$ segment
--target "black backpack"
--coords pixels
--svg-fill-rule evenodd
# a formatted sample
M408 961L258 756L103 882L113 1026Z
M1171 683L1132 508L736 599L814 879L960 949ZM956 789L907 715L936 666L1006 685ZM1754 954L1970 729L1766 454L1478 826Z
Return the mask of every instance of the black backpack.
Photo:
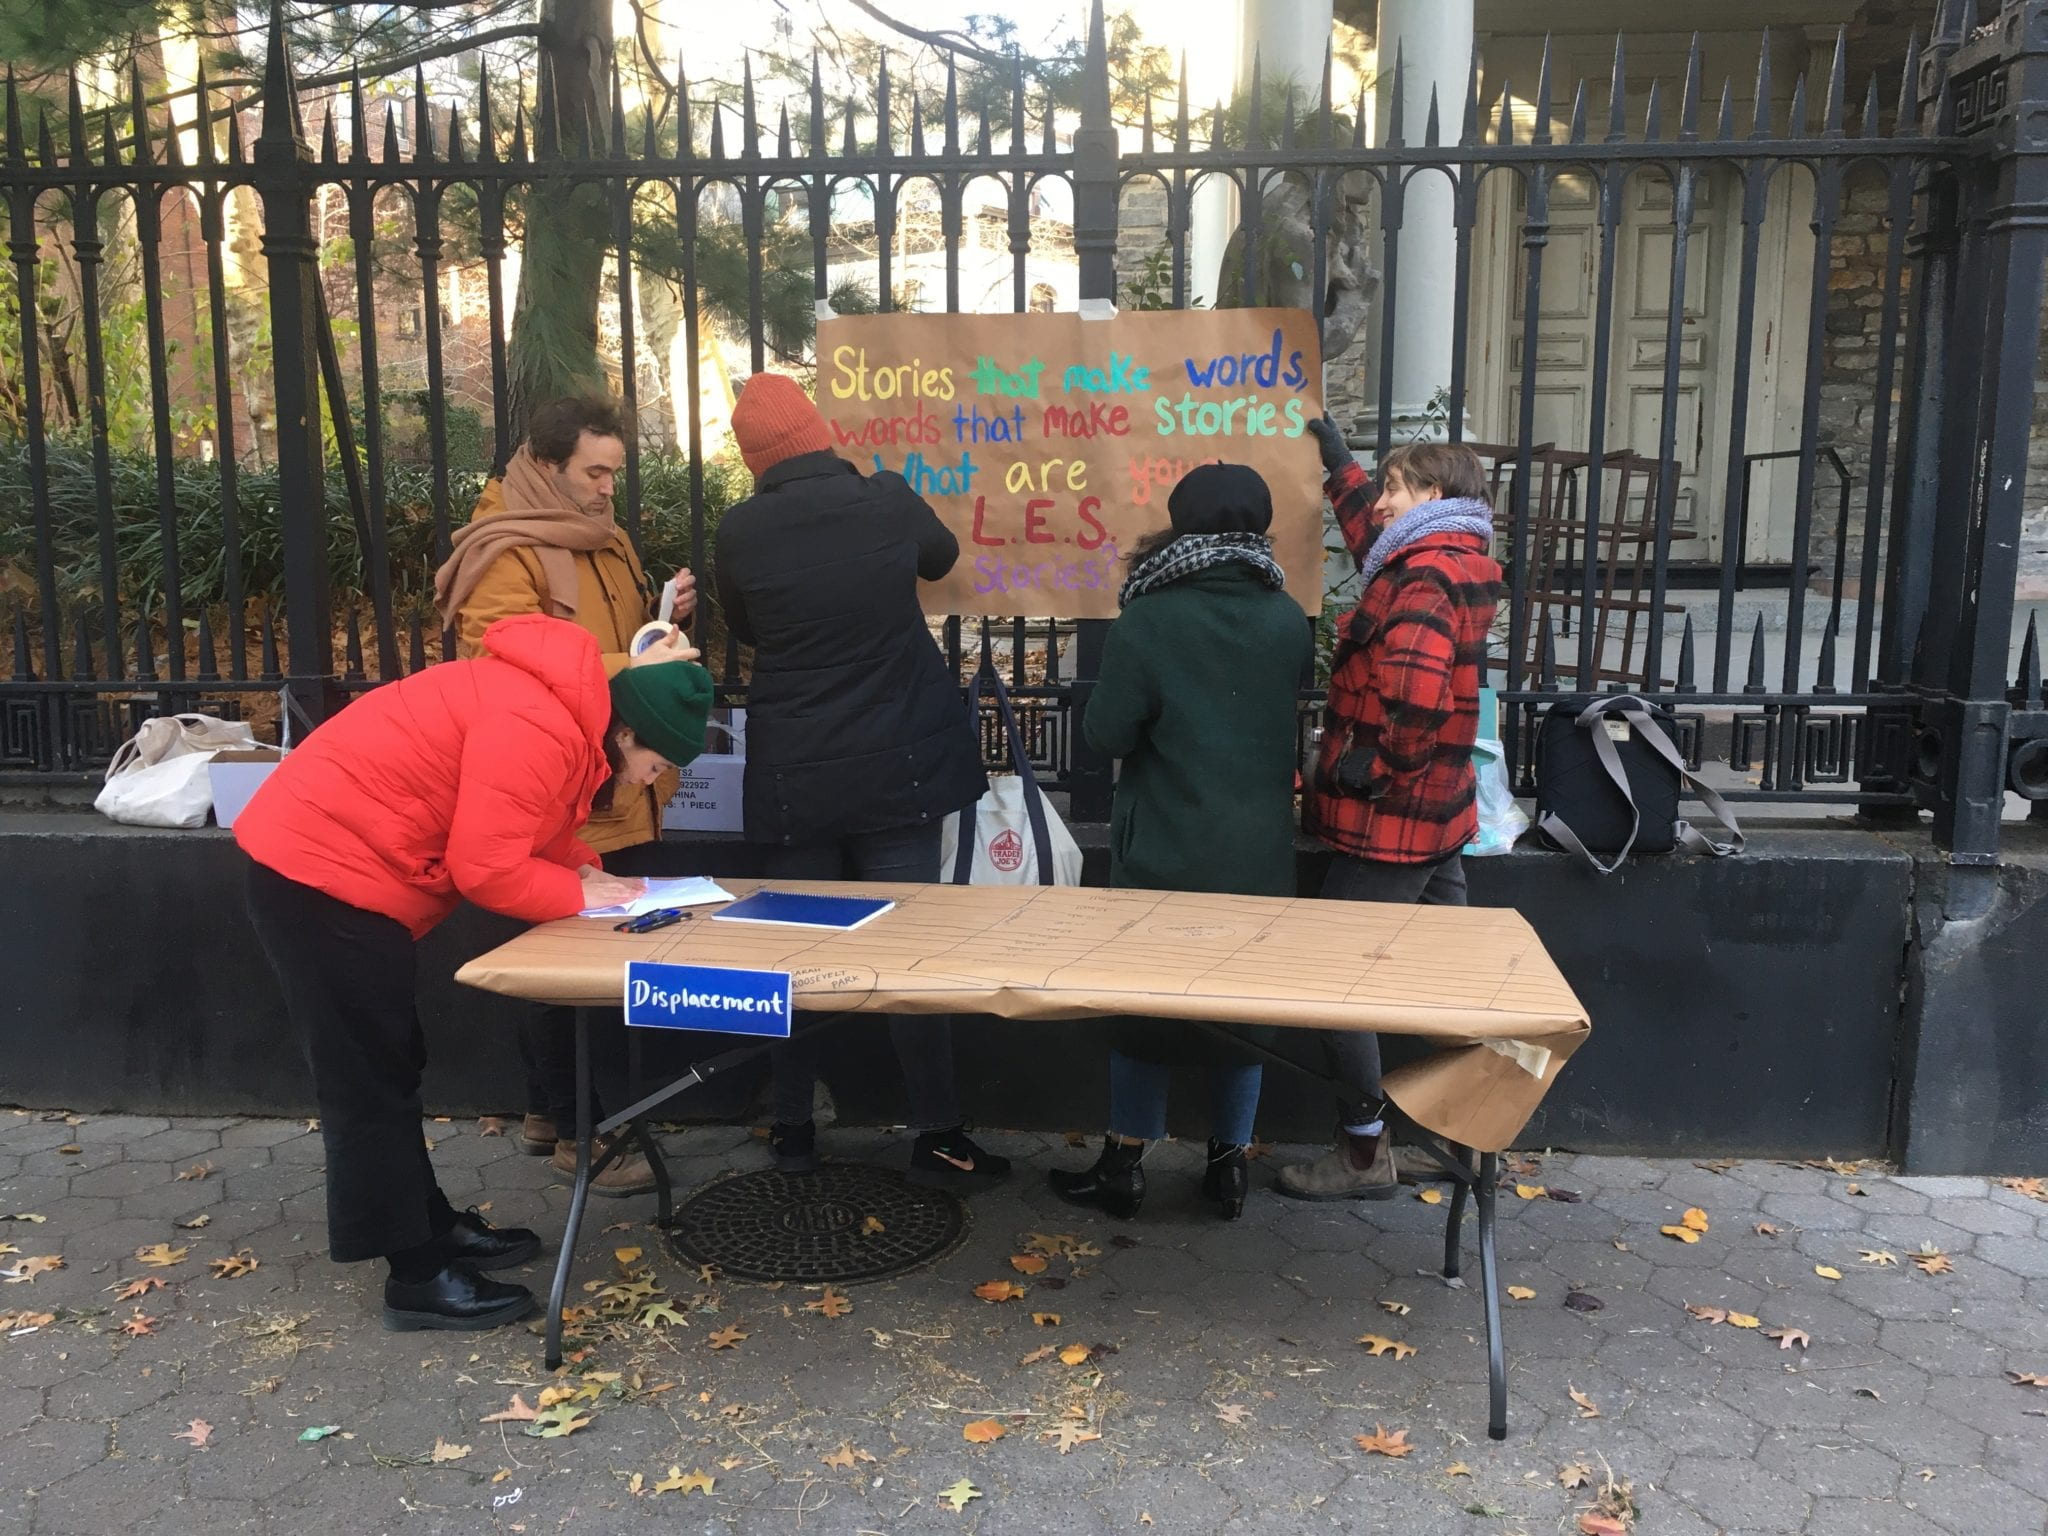
M1679 846L1716 857L1741 852L1745 839L1722 796L1690 774L1671 739L1675 718L1670 711L1636 694L1614 694L1561 700L1546 709L1536 735L1535 758L1537 771L1536 824L1550 846L1581 855L1599 874L1612 873L1630 853L1665 853ZM1711 840L1681 818L1678 802L1688 789L1705 805L1733 840L1725 843Z

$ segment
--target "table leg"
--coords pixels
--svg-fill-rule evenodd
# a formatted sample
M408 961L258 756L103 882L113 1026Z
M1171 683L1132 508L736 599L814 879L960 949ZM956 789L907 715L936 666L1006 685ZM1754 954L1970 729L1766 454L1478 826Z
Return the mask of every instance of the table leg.
M589 1050L589 1008L578 1007L575 1011L575 1052L577 1167L571 1194L571 1201L551 1288L545 1330L544 1365L551 1371L562 1364L563 1307L592 1172L592 1111Z
M1447 1280L1458 1278L1461 1271L1461 1250L1462 1228L1469 1187L1463 1179L1454 1179L1445 1236L1443 1274Z
M636 1138L649 1162L655 1180L657 1204L656 1225L665 1229L674 1224L674 1209L671 1178L661 1149L657 1143L652 1127L643 1119L636 1119L632 1123Z
M1498 1441L1507 1438L1507 1378L1498 1283L1495 1218L1498 1177L1498 1154L1487 1152L1480 1155L1476 1199L1479 1234L1481 1285L1486 1326L1489 1372L1489 1438Z

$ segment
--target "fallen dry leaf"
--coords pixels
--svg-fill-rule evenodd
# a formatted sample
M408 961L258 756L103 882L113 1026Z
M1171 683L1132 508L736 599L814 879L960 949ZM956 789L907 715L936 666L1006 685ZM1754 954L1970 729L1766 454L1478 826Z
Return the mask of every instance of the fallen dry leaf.
M545 1410L558 1404L570 1401L576 1396L577 1388L569 1386L555 1386L542 1389L536 1400L536 1405L540 1410Z
M1758 1221L1753 1228L1755 1234L1766 1237L1774 1237L1780 1234L1781 1228L1767 1221Z
M1472 1469L1461 1461L1448 1465L1444 1470L1447 1477L1472 1477Z
M1441 1203L1444 1197L1442 1191L1434 1187L1425 1187L1417 1190L1416 1197L1421 1202L1433 1205Z
M822 1314L829 1319L836 1319L853 1311L853 1304L847 1297L828 1286L818 1300L806 1303L805 1310Z
M982 1283L974 1288L974 1294L985 1302L998 1303L1013 1301L1020 1298L1026 1294L1026 1289L1006 1280L996 1280Z
M537 1417L537 1409L526 1402L520 1393L515 1392L509 1406L503 1411L483 1417L479 1422L487 1424L509 1422L530 1422Z
M1389 1300L1382 1300L1377 1304L1384 1310L1395 1315L1405 1316L1411 1313L1412 1307L1404 1302Z
M1805 1350L1810 1344L1810 1336L1806 1331L1789 1327L1766 1331L1766 1337L1778 1340L1781 1350L1788 1350L1797 1347Z
M1083 1424L1071 1422L1060 1422L1040 1434L1039 1439L1053 1441L1062 1455L1068 1454L1076 1445L1101 1440L1099 1432L1089 1429Z
M1573 1490L1590 1485L1594 1475L1591 1467L1584 1462L1569 1464L1560 1468L1557 1474L1558 1482L1566 1489Z
M185 1440L195 1447L203 1447L207 1445L214 1426L203 1419L196 1418L190 1421L186 1429L175 1433L172 1437Z
M1858 1251L1861 1263L1883 1267L1892 1267L1898 1264L1898 1256L1888 1251L1867 1249Z
M1685 1310L1696 1319L1712 1324L1720 1324L1727 1322L1728 1314L1725 1309L1691 1304L1686 1304Z
M1825 1265L1816 1265L1814 1271L1819 1277L1832 1281L1840 1281L1843 1277L1842 1272L1834 1267Z
M862 1449L853 1447L850 1442L843 1442L841 1450L821 1458L824 1465L841 1470L850 1470L859 1462L873 1462L877 1459L871 1454Z
M714 1350L736 1349L739 1343L751 1336L736 1325L730 1325L725 1328L711 1333L708 1337L709 1347Z
M2032 1200L2048 1203L2048 1180L2041 1177L2012 1177L1999 1180L2001 1187Z
M1517 1300L1525 1300L1534 1299L1538 1293L1532 1288L1521 1286L1508 1286L1507 1295L1511 1298Z
M479 1135L483 1137L504 1136L506 1128L506 1122L502 1117L486 1116L479 1119Z
M1911 1263L1925 1274L1936 1275L1953 1272L1953 1262L1946 1254L1931 1243L1923 1243L1922 1248L1911 1256Z
M588 1426L593 1420L581 1405L566 1402L541 1410L535 1417L525 1432L529 1436L541 1438L560 1438L568 1436Z
M32 1330L47 1326L56 1320L54 1312L19 1311L0 1312L0 1333L11 1333L21 1330Z
M1688 1244L1698 1243L1699 1235L1695 1230L1679 1225L1666 1225L1659 1228L1660 1233Z
M630 1266L638 1261L643 1255L643 1250L636 1246L615 1248L615 1259L621 1267Z
M1524 1200L1532 1200L1544 1197L1548 1192L1544 1186L1518 1183L1515 1187L1515 1192L1518 1197Z
M42 1255L23 1258L11 1268L0 1271L0 1278L10 1283L33 1282L39 1275L66 1267L64 1259L57 1255Z
M668 1476L652 1486L655 1493L678 1492L686 1496L692 1492L700 1492L708 1496L714 1491L715 1478L699 1470L683 1475L678 1466L672 1465Z
M202 1229L210 1224L212 1218L210 1213L202 1212L192 1217L175 1223L178 1228L185 1230L195 1230Z
M472 1446L452 1443L438 1436L430 1454L430 1462L434 1464L443 1464L460 1460L471 1453Z
M1407 1439L1408 1431L1404 1429L1388 1432L1383 1424L1376 1424L1375 1432L1371 1435L1360 1434L1353 1437L1360 1451L1399 1459L1411 1455L1415 1448Z
M1251 1411L1247 1405L1231 1403L1214 1404L1216 1419L1233 1426L1242 1427L1249 1423Z
M983 1419L968 1423L962 1428L962 1438L972 1444L989 1444L1004 1437L1007 1433L1007 1427L995 1419Z
M138 1308L133 1311L131 1316L120 1325L120 1332L131 1337L147 1336L154 1333L158 1319L146 1315Z
M246 1276L260 1267L260 1260L251 1252L245 1249L229 1256L212 1260L209 1266L215 1276L221 1278L237 1278Z
M1760 1319L1753 1315L1739 1312L1731 1311L1727 1315L1726 1321L1730 1326L1741 1329L1753 1330L1761 1327Z
M194 1165L182 1171L176 1175L176 1181L197 1181L206 1179L214 1170L214 1165L209 1162L203 1162Z
M161 1242L154 1245L138 1248L134 1256L139 1262L156 1267L169 1267L183 1262L189 1253L189 1247L173 1248Z
M1576 1312L1591 1313L1604 1310L1605 1304L1598 1297L1582 1291L1574 1290L1567 1293L1563 1302L1563 1306Z
M1009 1262L1017 1272L1028 1275L1042 1274L1048 1268L1048 1260L1043 1255L1027 1253L1011 1256Z
M2005 1373L2012 1383L2019 1386L2048 1389L2048 1373L2026 1373L2010 1371Z
M1628 1526L1619 1518L1588 1510L1579 1516L1578 1529L1582 1536L1628 1536Z
M1032 1317L1033 1326L1044 1327L1059 1327L1062 1321L1061 1314L1049 1312L1033 1312Z
M1377 1357L1391 1353L1397 1361L1416 1354L1416 1346L1370 1333L1359 1338L1357 1342L1366 1348L1370 1356Z
M1687 1228L1699 1233L1706 1233L1709 1229L1709 1219L1707 1213L1701 1208L1693 1207L1687 1209L1682 1215L1681 1224Z
M870 1215L863 1220L861 1231L863 1235L880 1235L886 1232L886 1226L880 1219Z
M1571 1400L1579 1409L1578 1417L1582 1419L1592 1419L1601 1417L1601 1411L1587 1395L1574 1387L1568 1387L1568 1393Z
M983 1493L967 1479L963 1477L953 1485L937 1494L937 1501L946 1505L956 1513L962 1512L969 1502L983 1497Z
M73 1156L82 1154L84 1150L83 1146L75 1143L61 1146L56 1149L59 1155Z

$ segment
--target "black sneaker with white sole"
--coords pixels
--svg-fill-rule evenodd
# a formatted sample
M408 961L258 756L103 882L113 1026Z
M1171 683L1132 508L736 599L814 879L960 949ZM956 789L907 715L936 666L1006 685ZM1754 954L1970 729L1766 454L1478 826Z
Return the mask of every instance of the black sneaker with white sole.
M990 1186L1006 1178L1011 1170L1010 1160L980 1148L961 1127L918 1135L909 1160L908 1181L923 1186L970 1190Z

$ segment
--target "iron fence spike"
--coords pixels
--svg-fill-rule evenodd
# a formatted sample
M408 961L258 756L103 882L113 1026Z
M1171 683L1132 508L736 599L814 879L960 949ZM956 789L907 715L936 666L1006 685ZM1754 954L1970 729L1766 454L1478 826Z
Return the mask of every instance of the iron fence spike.
M1876 73L1872 72L1868 79L1862 110L1862 125L1860 137L1867 139L1875 139L1881 136L1881 100Z
M351 602L346 609L345 648L345 677L349 680L361 680L365 676L362 640L358 609Z
M26 143L21 112L19 91L13 66L10 62L6 67L5 86L5 109L6 161L17 167L26 164Z
M1586 144L1587 128L1587 82L1581 78L1576 86L1570 114L1568 142L1574 145Z
M1770 138L1774 127L1774 112L1771 97L1774 86L1772 66L1770 29L1765 27L1759 49L1750 138L1760 140Z
M788 108L786 103L780 108L777 135L777 158L786 161L793 158L793 146Z
M1476 43L1469 54L1465 96L1461 116L1460 145L1466 149L1478 147L1480 133L1479 90L1480 77L1478 48ZM1361 89L1358 131L1362 145L1364 93Z
M886 157L894 155L894 144L891 106L891 84L888 49L879 51L876 85L876 105L877 117L876 154Z
M75 613L74 651L71 672L73 678L82 681L97 681L96 664L92 648L91 631L85 612L81 610Z
M1424 144L1426 148L1440 148L1440 108L1437 88L1432 81L1425 124Z
M1688 610L1683 622L1675 684L1675 691L1679 693L1692 693L1697 691L1696 678L1696 642L1692 615Z
M1679 138L1681 142L1697 142L1703 69L1699 33L1693 32L1688 53L1679 116Z
M742 53L743 71L741 113L742 156L753 156L757 154L759 133L757 104L751 67L751 50Z
M1648 90L1645 116L1644 141L1650 143L1663 142L1661 81L1653 79Z
M1832 57L1824 113L1824 136L1838 138L1844 135L1847 103L1846 27L1838 26L1835 49Z
M261 674L263 679L274 681L281 677L277 639L274 604L265 602L261 611Z
M1546 33L1540 58L1538 83L1534 106L1534 119L1531 143L1548 145L1551 141L1550 121L1552 106L1552 86L1553 52L1551 36Z
M1908 133L1917 116L1916 97L1921 51L1920 37L1917 28L1909 33L1904 63L1901 72L1900 89L1893 133L1901 135Z
M1324 148L1330 147L1333 141L1334 125L1333 69L1334 65L1333 43L1326 41L1323 56L1320 83L1318 116L1319 124L1318 145Z
M215 164L216 156L210 112L210 84L203 51L201 49L195 72L195 125L198 159L201 165Z
M1836 693L1835 683L1837 652L1838 614L1831 614L1830 621L1823 631L1816 671L1814 690L1816 694Z
M333 165L339 162L339 152L334 114L330 104L323 107L321 141L319 154L322 164ZM175 135L169 141L175 145Z
M958 109L957 68L955 56L948 51L945 64L944 107L944 150L948 158L959 154L958 131Z
M67 89L66 112L69 139L67 161L73 168L89 167L91 163L81 90L76 69L67 71Z
M1725 75L1720 99L1716 135L1717 141L1726 143L1735 137L1734 107L1732 95L1732 81Z
M1626 78L1625 39L1617 32L1610 81L1609 128L1606 138L1609 143L1623 142L1626 138L1627 85Z
M350 131L351 135L350 158L352 162L367 162L369 132L367 125L367 109L359 67L352 67L349 89Z
M408 674L415 674L426 669L426 646L422 615L415 610L410 619L408 665Z
M448 109L446 159L449 164L459 166L465 164L466 156L464 148L459 104L451 103Z
M479 83L477 127L478 157L481 163L488 165L497 164L495 123L491 103L487 60L479 56Z
M1788 113L1787 134L1792 140L1806 137L1806 116L1807 112L1806 91L1806 76L1802 73L1796 77Z
M215 641L211 627L209 606L202 605L199 610L196 635L197 665L196 679L201 682L214 682L219 680Z
M26 615L23 610L17 609L13 619L13 667L12 676L14 681L25 682L36 680Z
M2038 610L2030 610L2027 627L2022 645L2017 686L2021 707L2030 710L2041 709L2043 690L2038 629Z
M1390 103L1388 113L1386 147L1394 148L1403 147L1405 79L1405 70L1402 45L1397 39L1396 55L1393 66Z
M1497 115L1495 139L1498 146L1512 146L1515 141L1515 135L1512 110L1511 80L1504 76L1501 97Z
M1110 129L1114 126L1111 107L1112 98L1106 24L1103 0L1091 0L1088 35L1082 71L1080 113L1082 127L1093 129Z
M1748 670L1743 692L1748 693L1762 693L1767 691L1765 680L1766 668L1764 616L1760 610L1755 617L1748 663Z

